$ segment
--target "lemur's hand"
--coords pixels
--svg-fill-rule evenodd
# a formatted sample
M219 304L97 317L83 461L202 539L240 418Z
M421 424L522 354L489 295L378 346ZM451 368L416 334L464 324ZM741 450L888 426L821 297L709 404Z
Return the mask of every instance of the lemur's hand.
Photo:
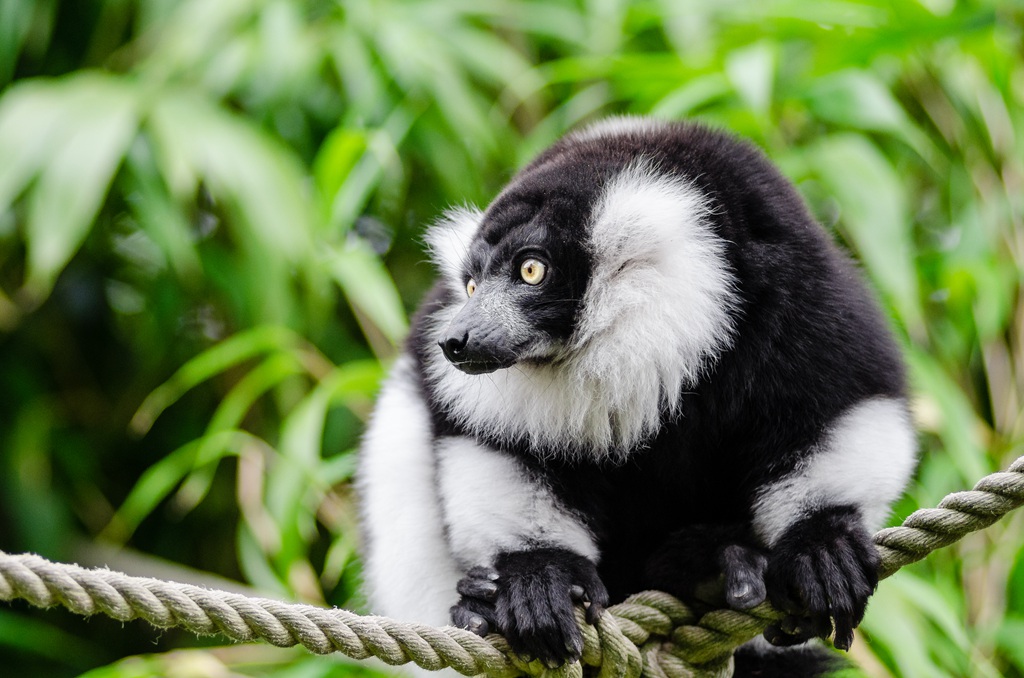
M497 629L496 615L494 602L497 596L499 575L493 568L478 566L470 569L457 585L457 591L460 595L460 601L449 610L453 625L470 631L482 637Z
M763 602L766 598L766 587L764 579L767 563L767 559L759 550L739 544L733 544L723 548L720 552L718 558L723 575L726 602L731 609L740 610L748 610Z
M608 593L597 574L596 567L589 559L562 549L546 548L502 554L495 559L494 568L475 567L458 584L460 602L450 610L454 624L484 636L489 630L502 634L517 654L542 660L546 665L553 667L579 658L583 648L582 634L576 622L573 606L577 603L586 603L586 618L589 623L595 622L608 602Z
M867 602L878 582L879 557L869 534L862 525L858 510L846 507L837 507L819 511L793 525L786 531L770 553L766 575L767 596L777 608L791 615L765 631L765 639L776 645L791 645L816 637L826 638L832 633L834 620L834 646L847 651L853 642L853 631L863 618Z
M645 566L643 585L648 588L668 592L697 609L712 606L716 607L724 603L734 610L747 610L763 602L767 596L764 578L767 560L764 551L753 545L748 525L744 523L690 525L675 531L649 559Z

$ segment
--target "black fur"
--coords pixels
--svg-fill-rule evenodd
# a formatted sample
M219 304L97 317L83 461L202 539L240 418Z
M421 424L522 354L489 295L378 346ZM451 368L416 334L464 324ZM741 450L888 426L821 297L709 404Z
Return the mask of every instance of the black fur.
M793 616L767 631L765 636L774 644L787 644L830 634L834 619L835 647L848 650L853 640L853 630L863 618L868 597L877 586L879 557L870 537L861 525L856 509L848 507L837 507L822 510L793 525L773 548L766 574L766 582L773 604Z
M788 648L785 652L741 647L736 651L733 678L816 678L828 675L844 668L849 664L834 653L823 647L805 647Z
M644 577L644 588L659 589L700 606L715 609L725 605L738 610L749 609L764 601L767 595L764 578L767 562L766 555L750 542L749 529L746 525L732 525L694 525L672 534L646 562Z
M537 548L532 550L498 554L493 568L476 567L470 570L458 586L460 601L452 610L453 623L483 635L489 630L496 630L505 636L514 651L530 659L537 658L553 668L568 659L578 659L583 650L583 639L573 611L575 603L586 603L586 620L593 624L608 603L608 594L593 563L588 559L563 549Z
M573 335L593 262L582 235L597 196L610 178L642 155L662 171L690 182L712 201L712 229L726 244L725 257L738 283L739 307L732 312L737 339L682 401L677 415L665 417L660 431L628 454L626 463L592 462L487 438L481 441L520 458L594 534L602 557L598 567L571 553L546 548L500 555L492 571L473 571L461 586L462 602L452 610L456 623L481 631L499 629L517 650L552 663L580 656L580 637L571 613L571 587L582 586L595 609L645 588L660 588L692 600L700 598L699 581L723 575L726 600L736 608L750 607L766 595L793 615L791 622L772 629L768 637L778 644L829 634L835 617L837 646L847 647L876 581L874 553L849 508L814 514L793 526L771 553L762 553L751 533L751 509L757 489L793 470L836 416L869 397L904 397L903 367L883 320L854 267L812 219L792 186L756 149L725 134L696 125L674 124L638 134L559 142L524 169L486 212L481 232L470 253L466 276L503 274L514 281L524 252L559 262L543 290L523 290L522 307L543 333L557 340ZM408 347L422 366L440 338L425 331L425 318L451 298L438 286L426 300L415 322ZM420 371L421 389L432 413L435 435L469 435L438 403L432 382ZM819 656L799 649L785 661L821 662ZM755 659L743 653L737 657L737 676Z

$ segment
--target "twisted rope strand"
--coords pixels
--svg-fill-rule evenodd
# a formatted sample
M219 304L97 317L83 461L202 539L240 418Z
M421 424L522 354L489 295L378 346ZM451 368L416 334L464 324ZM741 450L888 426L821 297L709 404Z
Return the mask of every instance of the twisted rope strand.
M732 650L756 636L782 616L766 602L748 611L716 610L699 617L682 602L662 592L642 592L607 610L594 627L581 622L585 640L582 662L550 670L536 662L526 663L511 653L503 638L493 635L485 639L458 628L405 623L382 617L362 616L343 610L288 603L147 578L133 577L105 569L89 569L51 562L32 554L10 555L0 551L0 600L23 599L36 607L62 606L80 615L105 614L121 621L141 618L160 628L179 626L201 635L219 634L240 642L260 640L283 647L299 644L318 655L337 651L355 659L375 657L394 665L412 662L428 671L449 667L468 677L480 674L501 678L543 674L547 678L582 678L582 664L599 667L598 678L701 678L724 678L732 674ZM983 529L1024 503L1024 460L1022 456L1005 472L994 473L977 482L973 490L949 494L936 508L916 510L901 526L881 530L874 538L881 557L881 579L972 532Z
M881 558L879 579L887 578L904 566L922 559L931 552L954 543L970 533L988 527L1011 511L1024 504L1024 455L1012 463L1007 471L990 474L978 481L973 490L952 493L946 496L936 508L919 509L909 516L902 525L881 530L873 536ZM718 610L708 613L694 623L678 624L672 635L673 646L667 650L695 667L712 666L731 654L735 648L760 635L769 624L781 618L780 614L765 602L749 611Z
M936 508L920 509L909 516L901 526L881 530L874 539L882 558L880 578L888 577L902 567L921 559L932 551L956 542L968 533L988 527L1010 511L1024 504L1024 457L1020 457L1004 472L993 473L981 479L971 491L957 492L946 496Z

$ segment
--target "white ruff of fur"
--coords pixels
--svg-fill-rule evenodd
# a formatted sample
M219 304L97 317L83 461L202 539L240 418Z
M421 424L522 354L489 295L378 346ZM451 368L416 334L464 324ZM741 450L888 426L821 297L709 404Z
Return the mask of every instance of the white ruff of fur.
M684 389L692 386L732 340L730 308L736 304L735 283L724 257L724 243L709 229L707 202L699 192L680 178L663 175L644 164L624 170L610 183L594 208L588 240L594 258L592 276L584 299L580 326L555 361L543 364L523 364L482 376L467 375L450 366L438 350L425 368L441 402L456 419L476 435L494 436L507 443L526 443L549 454L574 454L620 461L657 429L663 411L676 409ZM431 329L439 334L459 309L459 303L434 314ZM440 260L443 274L450 275L453 269ZM456 283L461 287L461 269Z

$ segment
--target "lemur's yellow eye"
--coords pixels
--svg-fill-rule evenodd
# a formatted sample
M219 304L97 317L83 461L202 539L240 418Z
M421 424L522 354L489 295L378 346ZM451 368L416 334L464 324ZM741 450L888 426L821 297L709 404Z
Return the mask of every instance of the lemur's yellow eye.
M468 296L472 296L476 290L477 286L476 282L471 278L466 285L466 289Z
M530 285L536 285L542 282L546 274L546 265L540 261L532 258L524 260L521 266L520 273L523 280Z

